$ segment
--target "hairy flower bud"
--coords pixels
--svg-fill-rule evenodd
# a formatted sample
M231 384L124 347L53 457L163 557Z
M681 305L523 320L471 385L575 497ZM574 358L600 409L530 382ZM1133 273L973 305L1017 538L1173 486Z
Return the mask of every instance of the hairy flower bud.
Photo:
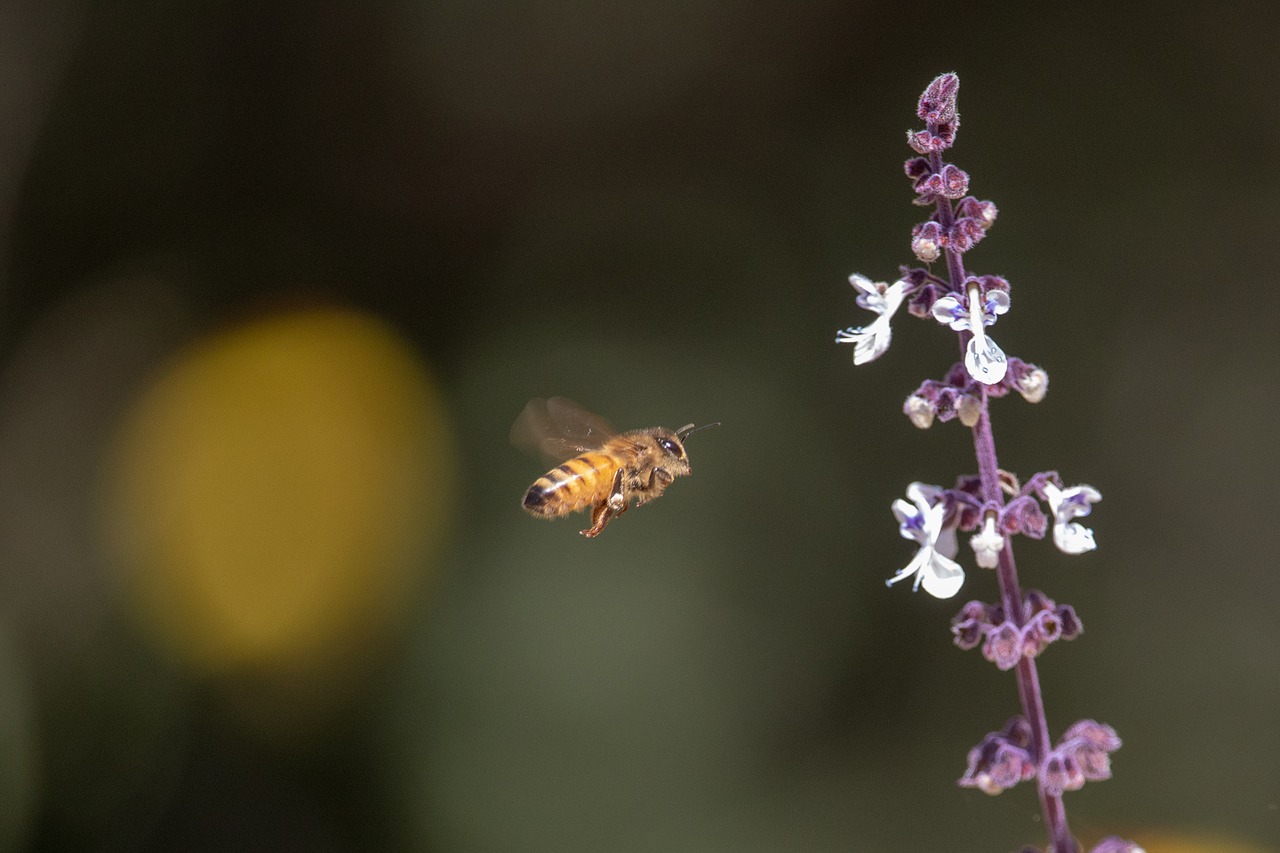
M918 225L913 231L913 236L911 244L912 251L919 260L925 263L933 263L942 253L942 230L937 222L930 221Z
M907 398L903 410L913 425L920 429L928 429L934 421L936 410L934 404L920 395L914 394Z
M957 120L956 106L959 82L958 75L953 72L939 75L926 87L919 100L917 110L917 116L928 123L938 123L951 122Z
M917 157L909 159L905 162L904 167L905 174L913 181L918 181L930 174L932 170L927 158L921 157Z
M1045 371L1035 365L1011 358L1006 383L1011 385L1026 401L1033 404L1042 401L1046 394L1049 381L1049 377Z

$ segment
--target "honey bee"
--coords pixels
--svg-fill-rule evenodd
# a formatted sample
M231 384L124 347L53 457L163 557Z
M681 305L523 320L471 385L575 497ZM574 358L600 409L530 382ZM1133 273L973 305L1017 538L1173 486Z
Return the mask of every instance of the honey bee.
M533 483L522 499L522 507L534 516L551 519L591 507L591 526L579 532L590 539L599 535L611 519L626 512L634 498L636 507L660 497L676 477L692 473L683 442L693 432L720 424L686 425L674 431L659 427L617 433L607 422L565 397L532 398L513 424L510 437L513 444L562 462Z

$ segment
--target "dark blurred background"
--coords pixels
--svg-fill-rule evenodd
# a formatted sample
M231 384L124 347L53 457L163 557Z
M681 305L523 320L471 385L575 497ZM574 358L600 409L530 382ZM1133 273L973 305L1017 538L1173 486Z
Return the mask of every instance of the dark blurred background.
M992 797L955 787L969 748L1017 710L1013 678L951 645L948 620L966 598L994 598L994 577L974 568L959 599L943 602L883 582L912 556L888 509L912 479L944 484L974 469L967 433L954 422L918 432L899 414L903 396L955 359L952 334L901 316L887 356L855 371L834 330L864 321L846 276L893 277L919 217L901 169L916 98L937 72L958 71L963 122L953 156L1002 215L968 266L1012 280L1013 309L993 331L1005 351L1046 367L1053 383L1043 404L999 400L993 416L1002 465L1025 476L1047 468L1100 489L1097 553L1068 559L1044 543L1017 541L1023 583L1076 606L1087 633L1041 658L1051 727L1092 716L1124 737L1113 780L1067 795L1072 827L1087 843L1119 831L1155 852L1280 850L1280 574L1276 567L1278 296L1273 263L1280 132L1277 18L1271 3L903 4L819 0L256 2L9 0L0 14L0 850L397 850L448 853L1009 850L1044 839L1032 788ZM588 543L580 517L547 525L524 516L517 499L544 467L508 446L508 426L531 396L571 396L626 428L723 421L691 441L694 476Z

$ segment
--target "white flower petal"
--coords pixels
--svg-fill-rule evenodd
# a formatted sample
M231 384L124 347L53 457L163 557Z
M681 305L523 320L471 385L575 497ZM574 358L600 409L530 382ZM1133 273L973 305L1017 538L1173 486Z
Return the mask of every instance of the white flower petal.
M999 553L1004 549L1004 537L997 532L994 516L988 516L984 521L983 529L970 538L970 544L974 551L977 565L983 568L994 569L998 564Z
M976 380L988 385L994 385L1002 382L1007 370L1007 359L1001 348L988 336L975 334L970 340L966 347L965 364L967 372Z
M906 281L900 279L886 289L883 296L884 314L886 318L890 317L899 309L905 298L907 285Z
M1055 524L1053 532L1055 545L1063 552L1070 555L1077 555L1097 548L1092 530L1076 522L1065 524Z
M836 343L854 343L853 364L860 365L868 363L880 357L889 347L891 340L891 332L888 315L883 315L866 327L846 330L837 334Z
M950 294L936 300L932 308L932 312L936 321L951 328L956 331L962 331L969 328L970 323L967 311L956 296Z
M849 281L852 286L861 293L870 295L878 293L876 283L872 282L869 278L856 272L849 277Z
M919 549L907 566L899 570L893 577L886 581L886 587L916 575L916 587L920 581L919 573L922 568L927 565L932 554L932 549L926 546Z
M984 301L983 309L984 317L984 325L991 325L995 323L996 316L1006 313L1010 306L1010 296L1007 291L995 289L988 292Z
M850 277L850 282L859 293L856 299L857 305L882 316L892 316L904 301L907 284L906 280L898 280L892 286L882 282L872 282L864 276L857 274Z
M939 553L948 558L954 558L959 550L957 534L955 528L945 528L938 533L935 540L935 547ZM936 524L939 528L942 523L942 517L946 508L940 503L935 509L937 513L937 520Z
M914 519L919 518L920 514L915 506L907 501L900 498L894 501L891 507L893 513L900 523L904 523L909 519Z
M1060 505L1056 511L1064 522L1076 517L1086 516L1091 513L1091 505L1101 500L1101 495L1099 491L1089 485L1079 485L1065 489L1061 492Z
M916 481L909 484L906 491L908 499L914 502L921 512L926 512L942 497L944 490L939 486Z
M924 530L924 515L913 505L902 499L896 499L892 506L893 513L899 522L900 535L906 539L914 541L923 546L928 544L928 538Z
M918 584L928 593L939 599L945 599L950 598L957 594L964 582L964 571L960 565L949 559L935 553L927 568L921 571L921 579Z

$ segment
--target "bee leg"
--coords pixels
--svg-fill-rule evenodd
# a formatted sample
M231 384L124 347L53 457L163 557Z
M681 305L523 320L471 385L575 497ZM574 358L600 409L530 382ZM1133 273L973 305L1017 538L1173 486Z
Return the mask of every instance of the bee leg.
M592 510L592 526L587 529L581 530L580 534L588 538L594 538L601 533L613 514L607 500L603 500L596 504Z
M638 506L660 497L667 486L674 481L674 477L667 469L660 467L655 467L650 473L647 485L636 502Z
M597 537L613 517L624 513L628 507L625 493L623 487L623 472L620 468L615 474L614 480L608 497L595 505L592 510L592 526L585 530L580 531L581 535L591 539Z

